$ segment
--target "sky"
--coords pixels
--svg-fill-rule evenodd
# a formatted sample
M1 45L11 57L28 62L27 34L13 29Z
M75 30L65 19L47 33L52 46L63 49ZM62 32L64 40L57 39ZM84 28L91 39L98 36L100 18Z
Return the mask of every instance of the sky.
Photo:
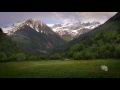
M27 20L31 18L36 19L42 21L47 24L49 25L58 23L62 24L70 22L75 22L73 21L80 20L82 22L89 22L98 21L102 24L103 23L111 17L115 15L118 12L0 12L0 27L10 26L18 21L22 21Z

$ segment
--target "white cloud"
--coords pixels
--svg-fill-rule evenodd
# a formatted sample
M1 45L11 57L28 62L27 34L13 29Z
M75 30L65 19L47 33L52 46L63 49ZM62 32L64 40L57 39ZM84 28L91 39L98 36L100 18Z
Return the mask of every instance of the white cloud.
M60 20L60 22L65 23L71 22L75 21L75 20L74 16L70 14L69 16L68 13L69 12L53 12L53 15L54 19Z
M83 18L81 20L85 22L89 22L88 21L90 22L95 21L100 21L98 22L103 23L111 17L117 13L118 12L76 12L77 15Z
M58 22L59 23L65 23L72 22L76 20L80 20L82 22L86 22L99 21L101 23L105 22L107 20L115 14L118 12L0 12L0 21L1 25L0 26L7 26L8 24L12 24L18 21L26 20L30 18L32 18L37 19L46 23L52 24L52 23L54 24Z
M62 22L62 23L66 23L75 21L76 20L80 20L82 22L87 22L100 21L98 22L103 23L111 17L117 13L118 12L53 12L52 14L54 15L51 17L55 17L53 18Z

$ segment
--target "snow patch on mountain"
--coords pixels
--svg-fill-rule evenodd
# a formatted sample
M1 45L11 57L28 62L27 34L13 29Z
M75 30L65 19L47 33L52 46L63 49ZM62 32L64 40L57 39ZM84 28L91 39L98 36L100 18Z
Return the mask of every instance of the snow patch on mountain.
M8 33L8 31L12 29L12 27L3 27L2 29L4 33Z

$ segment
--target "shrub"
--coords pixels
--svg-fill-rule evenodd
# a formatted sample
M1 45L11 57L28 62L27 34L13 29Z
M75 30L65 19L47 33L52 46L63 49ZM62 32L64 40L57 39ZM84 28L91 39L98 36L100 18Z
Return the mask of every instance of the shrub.
M120 46L116 46L114 56L116 58L120 58Z
M54 60L60 60L61 59L61 55L59 54L55 54L49 57L51 58L49 59Z
M7 57L5 53L1 52L0 55L0 61L4 61L7 60Z
M17 60L19 61L27 59L26 58L26 57L24 53L19 53L15 56L17 56Z

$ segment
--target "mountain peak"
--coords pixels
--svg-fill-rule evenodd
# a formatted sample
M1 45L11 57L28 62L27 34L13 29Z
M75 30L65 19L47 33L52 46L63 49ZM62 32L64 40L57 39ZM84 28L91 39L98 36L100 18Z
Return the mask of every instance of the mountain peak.
M15 32L21 28L25 28L26 26L31 28L37 32L49 34L48 33L54 34L54 33L51 29L50 31L51 28L47 26L44 22L31 18L25 21L18 21L10 27L3 28L3 32L7 33L9 35L13 34Z
M34 22L38 21L38 20L31 18L26 21L28 22Z
M34 27L40 25L42 27L47 26L44 22L31 18L29 19L25 22L29 25L33 26Z

